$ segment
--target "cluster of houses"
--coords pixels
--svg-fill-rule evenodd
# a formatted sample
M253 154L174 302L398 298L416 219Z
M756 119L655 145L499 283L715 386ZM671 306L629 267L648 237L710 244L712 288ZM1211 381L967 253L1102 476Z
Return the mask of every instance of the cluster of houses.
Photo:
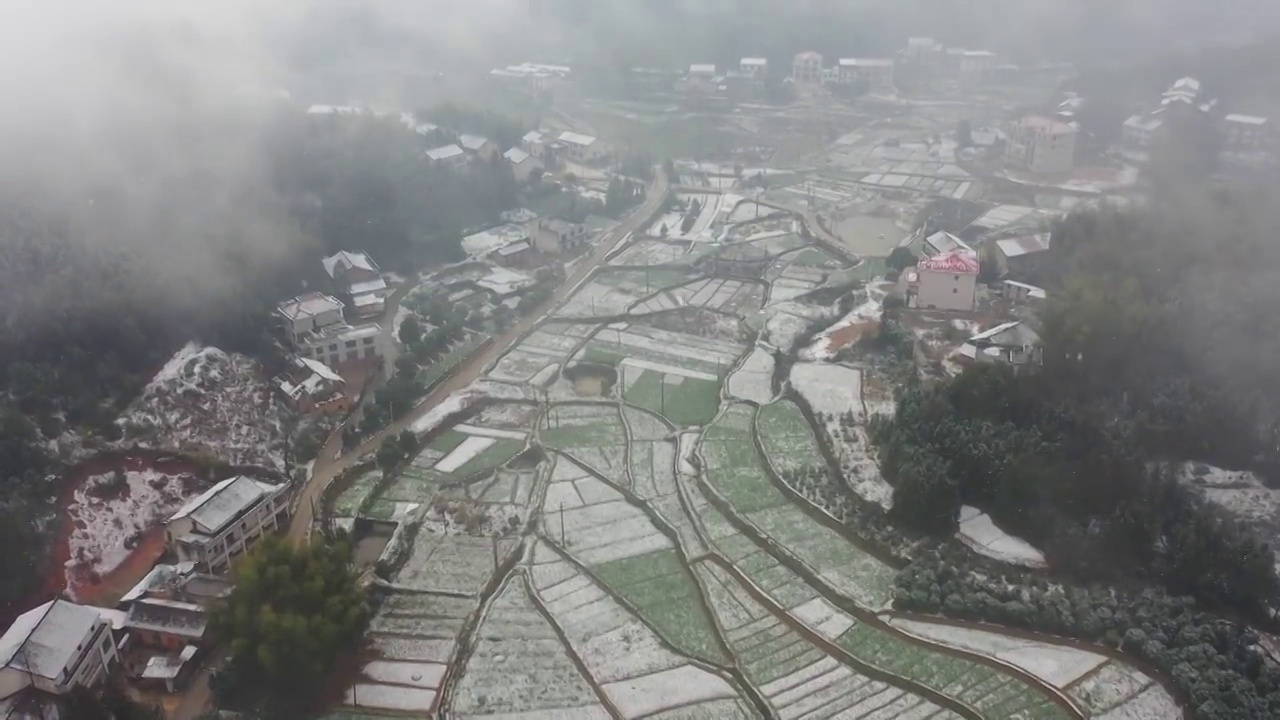
M462 249L470 259L489 262L504 268L530 269L543 265L548 259L575 252L586 246L592 236L585 224L557 218L541 218L530 211L506 213L503 224L465 236L462 241Z
M1184 77L1177 80L1150 106L1126 119L1121 130L1124 149L1141 153L1175 142L1181 133L1209 132L1216 134L1221 143L1221 155L1226 160L1254 164L1274 161L1276 134L1267 117L1222 111L1217 99L1205 98L1199 79Z
M378 267L367 254L343 251L322 260L323 266L334 293L313 291L280 303L276 309L283 326L283 338L293 354L286 369L275 381L276 387L291 406L304 412L338 413L346 411L353 401L341 374L354 370L389 370L392 354L391 339L380 323L391 290Z
M291 513L292 488L237 475L220 482L180 509L165 524L165 539L173 564L158 564L111 608L87 606L58 597L21 614L0 638L0 718L57 717L58 700L78 687L92 688L110 680L124 679L139 693L156 696L177 691L197 671L209 648L209 612L228 597L234 586L227 576L231 563L265 537L285 527Z

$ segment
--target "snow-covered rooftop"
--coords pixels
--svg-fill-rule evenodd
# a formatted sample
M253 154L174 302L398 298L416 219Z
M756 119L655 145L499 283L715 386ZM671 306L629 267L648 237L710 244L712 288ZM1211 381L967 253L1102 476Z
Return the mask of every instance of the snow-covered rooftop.
M995 243L1004 255L1009 258L1046 251L1050 245L1050 236L1047 232L1037 234L999 240Z
M479 151L490 141L482 136L470 134L464 134L459 136L459 142L464 149L471 151Z
M972 254L973 250L970 246L959 238L952 234L944 231L939 231L927 237L925 241L928 250L932 250L932 253L925 253L931 255L939 255L948 253L959 250Z
M1005 280L1003 284L1027 291L1030 298L1045 300L1047 296L1046 291L1042 288L1026 283L1010 280Z
M1263 125L1267 122L1267 118L1259 116L1255 116L1240 114L1229 114L1224 117L1224 121L1233 123L1259 126Z
M360 252L341 251L323 259L322 263L326 272L331 278L336 279L339 271L349 269L359 269L378 273L378 268L366 253Z
M475 282L477 286L488 290L499 296L509 295L533 284L535 279L527 275L500 267L493 267L488 275Z
M351 295L356 297L357 304L359 304L359 296L380 293L387 290L388 286L385 280L380 277L376 279L352 284L349 288Z
M454 158L464 154L464 150L456 144L451 144L425 151L427 156L431 161L440 161Z
M479 258L515 242L528 239L528 232L522 227L512 224L505 224L464 237L461 244L464 251L469 257Z
M1039 115L1029 115L1018 121L1019 127L1055 135L1063 135L1074 134L1078 132L1078 128L1068 123L1064 123L1059 120Z
M197 647L193 645L187 645L177 657L158 655L150 657L141 675L145 679L153 679L170 680L176 678L181 672L184 667L195 655L197 651Z
M689 69L689 74L709 74L714 75L716 72L716 65L712 64L692 64Z
M766 58L754 57L745 57L741 59L741 65L746 66L766 66L768 62Z
M70 663L86 638L102 620L96 608L78 605L62 599L55 599L28 611L19 616L0 639L0 667L13 668L55 681Z
M876 67L880 68L893 66L893 60L886 58L842 58L838 61L840 66L845 67Z
M531 130L522 137L522 142L533 144L539 144L543 142L545 138L542 132L535 130Z
M335 298L326 294L318 292L314 292L299 296L280 305L278 311L288 319L294 321L306 317L312 317L333 311L341 312L345 305Z
M239 515L259 501L273 487L264 485L244 476L236 476L222 481L184 506L170 518L170 522L189 517L197 526L199 530L206 534L216 534Z
M989 210L971 223L970 228L986 231L1001 229L1021 224L1037 223L1050 217L1052 213L1033 207L1014 205L1000 205Z
M508 161L515 165L519 165L528 160L531 156L529 153L519 148L514 147L507 150L503 155Z
M597 139L593 136L570 131L565 131L560 134L558 138L560 141L584 147L590 146L595 143Z

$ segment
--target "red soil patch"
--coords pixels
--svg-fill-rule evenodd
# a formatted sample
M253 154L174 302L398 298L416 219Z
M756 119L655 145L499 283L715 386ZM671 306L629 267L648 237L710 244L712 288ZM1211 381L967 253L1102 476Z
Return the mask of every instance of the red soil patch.
M831 333L828 338L828 346L831 352L837 352L855 344L865 337L871 336L879 331L880 325L879 320L868 320L843 327Z
M127 455L101 455L85 461L67 473L62 496L59 501L59 527L51 563L41 595L41 602L64 592L79 601L92 604L113 603L144 576L162 556L165 550L163 527L150 527L142 534L126 559L115 568L100 576L83 568L66 566L71 559L70 538L73 528L85 526L71 511L76 492L83 488L89 477L107 474L119 470L127 472L157 471L165 474L181 476L184 488L192 488L197 482L198 466L186 460L160 454L131 453Z

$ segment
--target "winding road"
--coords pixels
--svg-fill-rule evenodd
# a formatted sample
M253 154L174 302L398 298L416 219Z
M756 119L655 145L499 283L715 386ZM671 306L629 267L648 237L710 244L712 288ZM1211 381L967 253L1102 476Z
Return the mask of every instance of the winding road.
M647 188L645 202L631 211L616 227L604 234L587 257L580 261L573 271L544 304L494 340L484 351L470 359L415 407L411 413L366 439L355 449L341 454L341 428L335 431L321 450L306 485L300 490L295 511L287 535L291 542L306 541L314 521L314 513L324 491L337 476L367 454L375 452L385 438L396 435L436 407L456 391L463 389L482 376L488 367L511 349L526 334L569 297L628 235L637 231L659 210L668 190L668 180L660 170Z

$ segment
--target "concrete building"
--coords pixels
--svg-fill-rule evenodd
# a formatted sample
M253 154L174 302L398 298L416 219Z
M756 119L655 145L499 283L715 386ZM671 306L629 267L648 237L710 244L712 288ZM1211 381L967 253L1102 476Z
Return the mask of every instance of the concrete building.
M513 147L503 153L503 157L511 166L517 181L521 183L527 182L535 173L541 173L542 169L541 165L531 153L518 147Z
M1001 276L1011 274L1018 276L1024 276L1036 269L1050 247L1050 233L1038 233L1001 239L986 246L992 248L992 259L997 263Z
M1074 167L1075 142L1078 130L1075 126L1041 116L1028 116L1015 123L1008 134L1005 151L1005 161L1010 166L1039 174L1066 173Z
M1135 114L1124 121L1122 129L1122 144L1129 149L1138 150L1145 150L1163 144L1166 136L1164 119L1158 115L1146 114Z
M942 48L934 38L918 36L908 38L906 47L899 52L908 62L919 63L927 62Z
M985 82L999 64L999 58L994 52L983 50L959 50L955 59L957 65L958 75L962 83L972 85Z
M435 148L426 151L426 156L432 164L439 164L455 168L465 166L469 159L469 157L463 149L456 144L450 144Z
M294 357L290 362L286 370L276 377L274 383L287 404L293 409L306 413L326 414L341 413L350 408L354 400L345 393L346 385L344 380L325 364L313 359Z
M1025 323L1014 321L999 325L972 337L957 350L957 360L962 364L1005 364L1014 367L1015 371L1024 371L1040 367L1043 363L1043 355L1038 334Z
M286 526L290 513L290 486L261 483L244 476L235 476L219 483L180 509L166 522L166 542L180 562L193 562L198 570L219 574L229 570L231 560L243 554L264 536Z
M538 220L531 237L534 249L543 254L556 254L573 250L584 244L587 240L588 236L585 225L554 218Z
M322 260L326 272L334 283L337 290L347 298L347 307L357 319L368 319L380 317L385 312L385 300L392 293L378 267L366 253L342 251Z
M302 357L315 359L339 371L349 364L376 364L389 358L392 350L388 347L380 326L376 323L349 325L343 317L344 304L335 298L324 293L312 292L282 303L276 313L284 320L286 337Z
M66 694L76 687L94 687L108 677L118 663L118 655L110 624L97 609L80 605L61 599L55 599L19 615L0 639L0 700L11 698L30 689L56 695Z
M482 160L491 160L499 154L497 145L483 136L467 134L459 135L459 143L464 151Z
M813 50L796 54L793 59L792 79L796 84L811 85L820 85L823 81L823 56Z
M888 93L894 91L894 64L892 59L886 58L841 58L838 65L839 81L844 84L861 84L865 86L868 92L880 94Z
M748 57L740 59L739 74L758 80L762 80L768 75L768 62L766 58L757 58Z
M979 260L969 251L958 250L921 260L916 267L915 306L921 308L958 311L969 311L973 309L976 295L976 283L980 268Z
M1267 118L1263 117L1239 114L1229 114L1222 118L1221 127L1224 144L1223 149L1228 152L1235 153L1253 153L1267 150L1271 148L1270 135Z
M709 81L713 78L717 76L717 68L715 64L697 63L690 66L688 73L689 78L705 81Z
M570 131L564 131L558 137L558 142L565 148L565 152L568 158L577 162L591 162L601 160L608 156L608 150L604 143L595 137Z

